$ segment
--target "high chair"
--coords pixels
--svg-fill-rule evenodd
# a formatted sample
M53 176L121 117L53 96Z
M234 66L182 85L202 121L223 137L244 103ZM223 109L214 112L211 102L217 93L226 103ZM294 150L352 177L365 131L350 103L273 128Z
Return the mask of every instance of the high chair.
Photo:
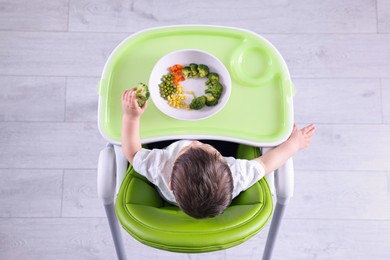
M236 153L237 158L252 159L283 142L289 137L293 126L293 101L294 89L287 66L280 54L272 44L259 35L243 29L214 26L189 25L154 28L137 33L124 40L112 53L107 62L98 88L99 100L99 112L98 119L99 131L109 144L100 152L98 167L98 194L104 204L118 259L126 259L119 223L133 237L140 242L149 246L168 251L184 253L200 253L226 249L242 243L257 234L272 217L264 252L263 259L271 259L272 253L285 208L293 194L294 184L294 176L292 159L288 160L283 166L236 197L223 214L213 218L199 220L189 217L177 207L166 202L161 198L153 185L135 171L128 163L121 150L121 93L138 82L148 82L150 73L158 59L169 52L182 49L200 49L213 54L225 65L231 76L232 87L229 102L218 113L207 119L196 121L184 121L171 118L161 113L150 100L148 108L141 117L141 142L146 145L154 142L177 139L215 140L239 143Z

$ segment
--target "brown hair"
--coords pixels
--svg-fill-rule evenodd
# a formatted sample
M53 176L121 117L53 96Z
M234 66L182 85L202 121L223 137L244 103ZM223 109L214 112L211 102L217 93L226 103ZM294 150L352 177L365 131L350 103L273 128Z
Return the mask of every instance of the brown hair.
M229 206L232 200L233 180L230 168L219 153L210 153L200 148L192 147L177 158L174 164L172 172L171 181L172 189L177 202L180 208L187 214L195 218L202 218L213 217L223 213L225 209Z

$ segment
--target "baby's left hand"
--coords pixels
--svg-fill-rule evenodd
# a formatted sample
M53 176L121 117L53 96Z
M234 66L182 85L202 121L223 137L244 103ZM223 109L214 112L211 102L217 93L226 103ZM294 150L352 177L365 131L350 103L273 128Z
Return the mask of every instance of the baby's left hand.
M140 117L143 113L147 107L148 103L147 101L144 106L140 107L136 99L136 97L135 92L136 88L132 88L131 90L126 90L122 95L122 108L124 115L126 115L130 117L135 119L140 118Z
M293 142L296 147L300 150L309 146L312 137L316 130L316 126L313 124L311 124L299 130L298 129L296 124L294 124L294 127L291 135L288 140L288 141Z

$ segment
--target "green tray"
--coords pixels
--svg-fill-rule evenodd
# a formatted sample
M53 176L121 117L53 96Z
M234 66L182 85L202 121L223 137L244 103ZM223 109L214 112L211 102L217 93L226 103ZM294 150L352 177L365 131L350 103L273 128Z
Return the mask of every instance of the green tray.
M174 119L160 112L150 98L148 108L142 117L140 134L143 143L162 140L187 138L196 139L212 139L232 141L261 146L274 146L287 139L292 130L293 122L293 101L294 89L287 66L281 55L271 43L255 33L243 29L212 26L175 26L150 29L133 35L126 39L114 50L106 63L98 89L99 99L98 119L99 129L104 138L115 144L120 144L121 136L121 95L125 89L128 89L140 82L148 83L150 75L155 63L163 56L173 51L183 49L199 49L210 53L217 57L226 67L231 75L232 83L231 96L225 107L216 114L209 118L197 121L186 121Z

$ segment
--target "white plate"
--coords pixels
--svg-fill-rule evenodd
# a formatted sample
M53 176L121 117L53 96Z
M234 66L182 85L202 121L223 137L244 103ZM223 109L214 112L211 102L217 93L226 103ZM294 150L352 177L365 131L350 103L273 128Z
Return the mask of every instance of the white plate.
M193 121L207 118L219 112L227 103L231 92L231 79L229 73L223 63L211 54L203 51L192 49L182 50L172 52L162 57L155 65L152 71L149 81L149 89L151 98L153 102L160 111L169 116L176 119ZM161 97L159 87L162 76L169 73L169 67L179 63L184 66L188 66L191 63L208 65L210 72L214 72L219 74L219 81L223 86L223 91L221 96L217 105L210 107L206 106L199 110L195 110L177 109L169 106L168 101ZM184 87L184 91L194 91L195 95L198 96L204 95L204 91L207 87L205 84L207 78L199 78L197 79L188 79L179 83ZM186 103L189 105L193 97L192 95L187 95Z

